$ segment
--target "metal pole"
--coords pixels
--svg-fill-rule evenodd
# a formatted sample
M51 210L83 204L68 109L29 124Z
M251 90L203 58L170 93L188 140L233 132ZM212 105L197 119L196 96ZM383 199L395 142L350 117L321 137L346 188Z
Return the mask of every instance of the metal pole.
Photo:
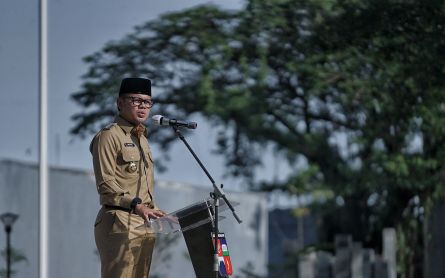
M11 227L6 227L5 229L7 237L6 255L7 259L6 277L6 278L10 278L11 276L11 254L10 239Z
M40 0L39 13L39 85L40 95L39 118L39 133L40 137L39 146L39 278L48 278L48 203L48 168L47 147L48 143L47 134L47 115L48 111L47 104L47 93L48 89L47 78L47 70L48 72L47 62L47 0Z

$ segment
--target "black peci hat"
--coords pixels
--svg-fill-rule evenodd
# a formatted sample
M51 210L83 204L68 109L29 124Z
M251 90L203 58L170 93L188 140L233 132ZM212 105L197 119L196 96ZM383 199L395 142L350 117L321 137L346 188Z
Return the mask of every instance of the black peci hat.
M121 83L120 89L119 92L119 96L124 95L122 94L134 93L145 94L151 96L151 81L150 79L142 78L124 78Z

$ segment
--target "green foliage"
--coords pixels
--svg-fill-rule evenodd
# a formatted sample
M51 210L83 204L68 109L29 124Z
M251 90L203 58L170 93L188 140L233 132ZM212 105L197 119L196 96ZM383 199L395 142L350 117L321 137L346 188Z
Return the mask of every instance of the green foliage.
M427 212L427 205L443 195L445 124L445 70L443 61L445 57L445 5L440 1L358 0L321 1L317 0L249 0L241 11L224 11L212 6L201 6L180 12L168 14L135 28L133 32L121 40L108 43L102 50L85 58L91 69L84 75L83 89L72 98L86 110L72 117L76 123L71 132L83 136L109 121L115 112L114 100L120 78L128 75L147 76L154 80L155 113L173 114L180 117L192 114L203 115L219 129L218 152L226 158L228 171L235 176L245 177L254 188L268 190L281 189L296 194L326 192L324 202L314 202L314 212L324 208L327 217L342 215L329 225L332 232L352 232L355 239L374 246L378 244L381 228L389 226L403 226L403 212L415 198ZM294 170L283 182L254 184L253 170L262 163L263 148L268 145L286 158ZM151 132L152 140L167 149L175 135L157 128ZM420 229L404 230L405 238L416 237Z
M422 266L424 261L422 249L424 242L423 225L425 216L417 198L414 198L408 205L402 213L403 218L399 221L397 231L397 240L398 259L397 272L400 273L400 278L422 277L423 273L423 268Z
M12 277L18 272L14 269L14 265L21 262L28 262L27 258L26 257L23 253L22 251L16 249L11 247L11 277ZM6 277L7 275L7 271L5 267L4 269L0 269L0 277ZM1 256L6 260L7 253L6 249L3 249L1 252Z

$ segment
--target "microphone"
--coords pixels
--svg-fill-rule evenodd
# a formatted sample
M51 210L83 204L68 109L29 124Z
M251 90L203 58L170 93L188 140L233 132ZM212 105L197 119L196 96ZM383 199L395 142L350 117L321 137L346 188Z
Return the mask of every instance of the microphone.
M161 115L154 115L152 118L152 120L155 125L164 126L168 126L185 127L191 129L195 129L197 128L197 124L196 122L180 121L182 120L170 119L165 117Z

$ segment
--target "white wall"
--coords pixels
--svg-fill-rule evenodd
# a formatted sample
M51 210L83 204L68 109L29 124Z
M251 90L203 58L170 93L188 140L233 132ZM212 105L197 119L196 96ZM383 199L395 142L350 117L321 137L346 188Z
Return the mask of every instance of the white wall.
M50 267L50 278L88 278L99 277L100 267L93 236L93 223L99 208L93 173L75 170L52 168L50 172ZM0 213L13 212L21 215L13 227L12 246L24 252L29 262L17 264L14 268L18 271L15 278L28 277L38 277L38 166L14 161L0 161ZM225 220L221 222L221 231L225 232L234 269L234 274L240 274L239 269L251 262L256 273L266 273L267 258L268 216L266 195L257 193L243 193L225 192L230 201L241 203L235 208L243 222L240 226L227 210ZM157 203L163 210L168 212L177 210L192 203L207 199L212 186L200 187L183 184L157 181L155 196ZM186 257L187 251L183 238L179 233L170 253L172 257L169 262L163 262L155 257L152 266L153 273L160 273L164 278L195 277L191 263ZM5 248L5 234L0 232L0 248ZM5 267L0 263L0 268Z

